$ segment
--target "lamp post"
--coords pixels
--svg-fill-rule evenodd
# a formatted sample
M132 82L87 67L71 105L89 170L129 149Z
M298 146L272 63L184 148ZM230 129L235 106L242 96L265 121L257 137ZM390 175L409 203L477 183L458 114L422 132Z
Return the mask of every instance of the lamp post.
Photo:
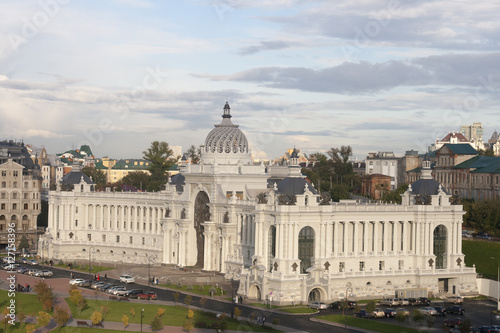
M500 311L500 259L493 257L489 257L492 259L497 260L497 311Z
M89 249L89 280L92 280L91 265L91 255L95 250L93 246L92 245Z
M143 316L144 308L142 308L141 313L141 324L140 322L141 328L140 327L141 331L142 333L142 322Z
M150 295L150 285L151 281L150 272L150 266L151 262L155 263L156 255L152 256L149 256L147 253L146 255L148 259L148 294L147 294L149 299Z
M348 305L348 297L351 293L352 295L353 289L351 287L347 287L346 289L345 298L345 302L343 312L344 310L345 324L345 329L347 332L347 316L346 309Z

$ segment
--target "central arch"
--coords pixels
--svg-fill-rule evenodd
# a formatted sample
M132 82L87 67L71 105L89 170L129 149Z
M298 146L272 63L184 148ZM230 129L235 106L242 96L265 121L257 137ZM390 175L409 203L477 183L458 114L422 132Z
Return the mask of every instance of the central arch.
M203 268L204 264L204 249L205 243L203 223L208 220L210 220L210 209L208 205L210 201L208 195L204 192L199 192L196 197L195 201L194 210L194 226L196 233L197 256L197 260L195 266L198 267Z

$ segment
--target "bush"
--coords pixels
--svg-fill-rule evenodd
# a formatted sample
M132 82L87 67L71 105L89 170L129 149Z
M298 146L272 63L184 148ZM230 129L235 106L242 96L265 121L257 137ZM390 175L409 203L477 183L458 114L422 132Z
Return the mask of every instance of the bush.
M166 285L172 285L172 282L169 277L166 281Z
M176 286L178 288L182 288L183 286L180 281L179 281Z
M205 322L195 322L195 327L198 328L207 328L207 323Z
M194 290L193 285L192 286L191 284L187 286L187 290L193 290L193 288Z
M64 262L61 258L58 262L58 266L59 265L63 266L64 264Z

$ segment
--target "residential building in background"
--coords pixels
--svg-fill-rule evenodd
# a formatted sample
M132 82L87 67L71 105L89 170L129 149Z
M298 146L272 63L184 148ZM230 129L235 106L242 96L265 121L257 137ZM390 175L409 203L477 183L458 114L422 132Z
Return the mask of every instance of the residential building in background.
M443 145L448 144L467 144L471 146L472 147L474 146L472 142L473 141L468 140L462 133L458 133L453 131L454 132L450 132L442 139L437 138L434 144L429 147L429 152L436 151L440 149Z
M96 159L96 168L102 171L106 174L107 180L108 183L112 184L116 183L120 181L126 176L132 172L142 172L150 174L149 168L150 166L150 162L145 160L139 159L126 159L116 160L105 157L101 159Z
M391 177L387 175L377 174L372 174L368 175L364 175L362 178L362 183L361 194L369 197L373 199L378 200L382 199L384 193L391 192Z
M386 175L391 177L391 191L397 188L399 184L399 168L400 158L396 156L393 152L379 152L377 153L369 153L365 161L366 165L366 175L377 174Z
M473 125L462 125L460 128L460 133L462 133L466 139L470 141L472 146L477 150L484 150L485 148L484 144L483 139L484 130L481 122L474 122Z
M60 182L64 174L64 166L59 157L52 154L48 154L44 147L35 147L31 145L25 145L34 163L38 163L41 169L42 185L41 192L42 200L47 201L48 199L48 193L51 186L53 187L59 182Z
M30 158L30 154L24 144L11 141L0 142L0 249L4 249L9 244L8 239L9 229L12 224L15 232L15 245L18 246L24 236L28 241L29 247L34 248L37 241L38 232L37 229L37 218L41 211L41 183L42 183L40 166Z

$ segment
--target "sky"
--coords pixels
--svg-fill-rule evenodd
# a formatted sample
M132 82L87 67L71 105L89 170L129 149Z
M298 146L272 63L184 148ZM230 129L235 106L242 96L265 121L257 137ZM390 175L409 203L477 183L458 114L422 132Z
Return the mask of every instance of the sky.
M52 155L89 143L96 157L137 158L156 140L182 146L184 152L192 145L201 146L214 124L220 123L225 101L229 101L233 121L246 134L254 158L276 158L294 146L306 153L325 152L330 148L351 145L355 159L363 160L369 152L390 151L400 155L411 148L423 153L431 143L462 126L482 121L485 143L499 126L500 76L500 1L424 0L334 0L194 0L172 1L134 0L36 0L38 1L0 1L0 140L22 140L26 143L45 147Z

